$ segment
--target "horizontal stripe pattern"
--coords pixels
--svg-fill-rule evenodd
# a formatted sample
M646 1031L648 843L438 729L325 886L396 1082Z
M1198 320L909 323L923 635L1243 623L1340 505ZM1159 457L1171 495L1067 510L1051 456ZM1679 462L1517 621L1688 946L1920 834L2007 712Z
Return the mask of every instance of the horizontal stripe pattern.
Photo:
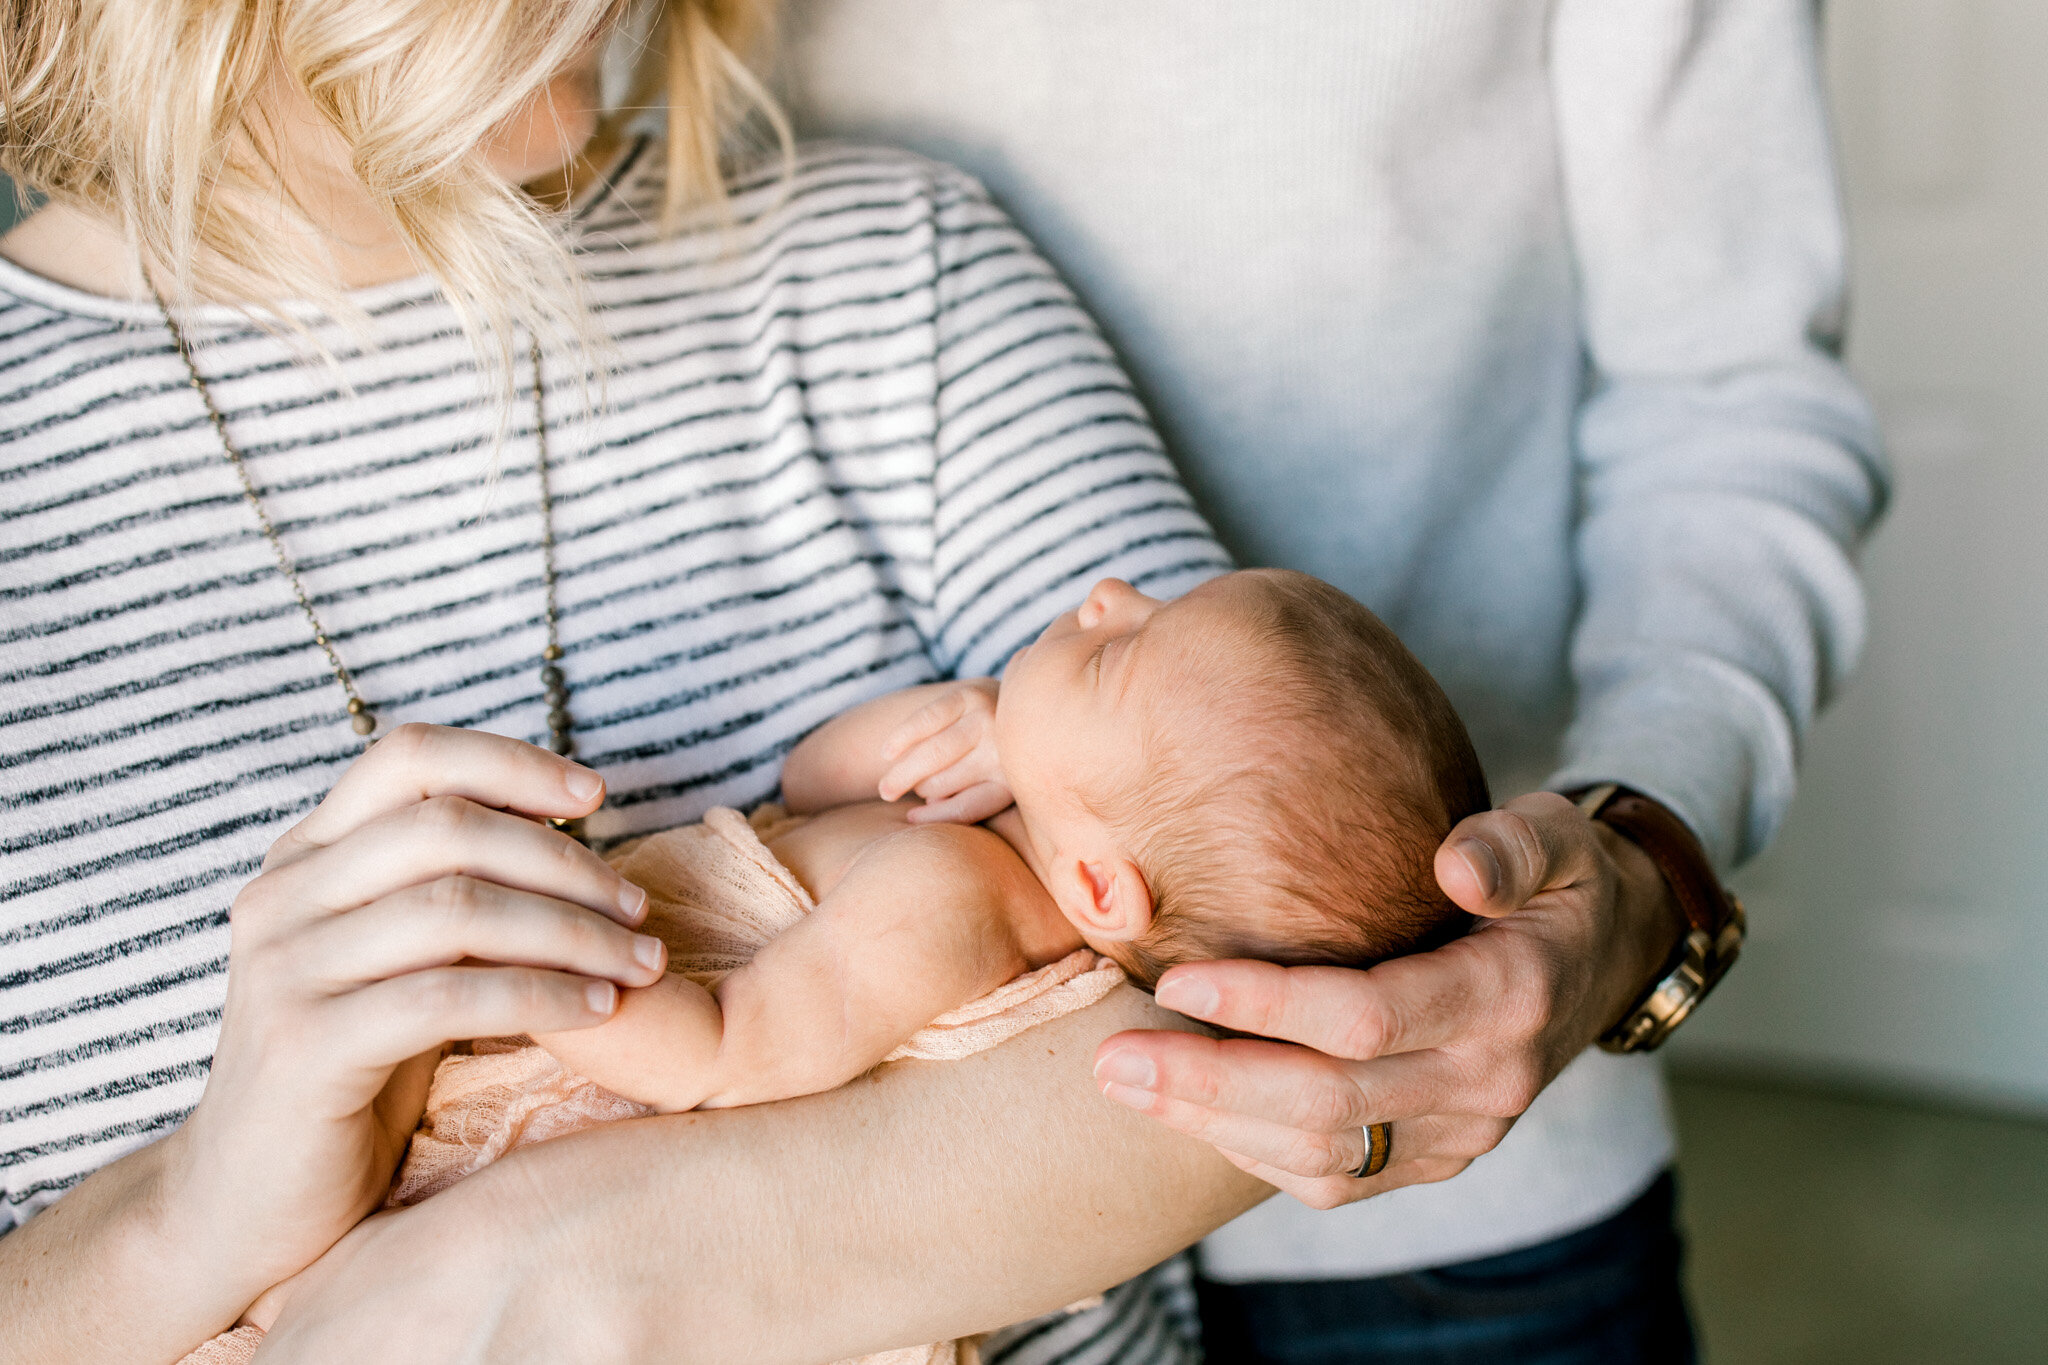
M826 144L804 150L793 177L739 184L730 220L668 241L657 235L660 155L643 147L579 216L575 235L589 299L615 346L601 404L585 409L563 361L549 386L562 629L580 757L605 772L613 797L592 832L612 839L693 819L712 803L746 805L773 793L782 755L815 724L869 695L950 674L990 672L1105 573L1172 595L1225 568L1108 350L1067 290L970 179L902 154ZM0 794L16 816L0 840L0 1229L23 1220L90 1171L179 1123L203 1089L224 993L228 904L280 832L315 804L357 752L338 689L275 567L161 325L147 307L88 298L0 264ZM505 427L480 402L469 345L433 289L416 280L360 293L375 345L332 336L339 370L298 362L290 345L223 311L190 322L199 362L341 654L386 725L421 720L542 739L540 530L530 406L517 405Z
M1105 1293L1099 1300L992 1333L981 1349L987 1365L1200 1365L1203 1355L1191 1256L1183 1254Z

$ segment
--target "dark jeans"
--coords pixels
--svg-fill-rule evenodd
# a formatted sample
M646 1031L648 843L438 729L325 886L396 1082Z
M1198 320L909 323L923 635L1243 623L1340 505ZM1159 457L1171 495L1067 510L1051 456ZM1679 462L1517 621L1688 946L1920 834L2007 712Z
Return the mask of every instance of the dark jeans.
M1674 1183L1668 1171L1628 1208L1598 1224L1541 1245L1456 1265L1371 1279L1199 1285L1206 1354L1211 1365L1690 1365L1697 1358L1680 1280L1681 1244L1673 1222Z

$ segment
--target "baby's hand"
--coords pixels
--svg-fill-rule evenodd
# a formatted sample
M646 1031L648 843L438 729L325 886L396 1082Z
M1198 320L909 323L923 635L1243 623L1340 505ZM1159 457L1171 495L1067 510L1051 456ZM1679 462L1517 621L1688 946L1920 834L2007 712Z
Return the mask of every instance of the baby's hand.
M994 678L963 680L948 687L897 728L883 743L883 758L891 765L879 783L880 798L893 802L913 790L928 803L907 815L912 824L948 821L974 825L1011 806L1013 798L1001 771L995 745L993 725L999 686Z

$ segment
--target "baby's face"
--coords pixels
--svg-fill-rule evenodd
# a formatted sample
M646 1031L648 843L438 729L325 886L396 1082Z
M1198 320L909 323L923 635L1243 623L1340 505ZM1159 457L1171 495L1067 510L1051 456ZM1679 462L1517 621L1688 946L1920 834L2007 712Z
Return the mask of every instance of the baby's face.
M1229 627L1242 620L1249 603L1242 575L1214 579L1172 603L1161 603L1118 579L1101 580L1078 609L1055 620L1035 643L1014 655L1003 676L996 718L996 737L1004 774L1034 845L1044 852L1060 849L1081 854L1104 843L1106 822L1090 808L1143 780L1148 732L1197 705L1207 710L1243 661L1228 657L1248 648L1249 632Z

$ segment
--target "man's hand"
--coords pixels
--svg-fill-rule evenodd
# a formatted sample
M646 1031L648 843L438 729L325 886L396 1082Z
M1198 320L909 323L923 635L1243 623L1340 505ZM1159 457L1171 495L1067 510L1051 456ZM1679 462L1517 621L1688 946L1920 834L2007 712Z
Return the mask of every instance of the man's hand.
M1106 1040L1097 1053L1096 1076L1106 1095L1215 1146L1239 1167L1317 1208L1331 1208L1402 1186L1447 1179L1496 1146L1541 1090L1636 1001L1683 933L1683 917L1648 855L1556 794L1538 792L1459 823L1436 854L1436 876L1450 899L1487 922L1445 947L1360 970L1236 961L1174 966L1158 982L1157 1001L1195 1019L1262 1038L1217 1040L1176 1033L1124 1032ZM1364 1126L1393 1122L1390 1163L1372 1179L1351 1178L1365 1156Z
M908 813L911 823L950 822L973 824L989 819L1012 804L1012 796L1001 769L994 741L994 719L999 686L993 678L974 678L947 685L892 732L883 743L883 760L891 765L879 783L880 799L894 801L914 790L927 804Z

